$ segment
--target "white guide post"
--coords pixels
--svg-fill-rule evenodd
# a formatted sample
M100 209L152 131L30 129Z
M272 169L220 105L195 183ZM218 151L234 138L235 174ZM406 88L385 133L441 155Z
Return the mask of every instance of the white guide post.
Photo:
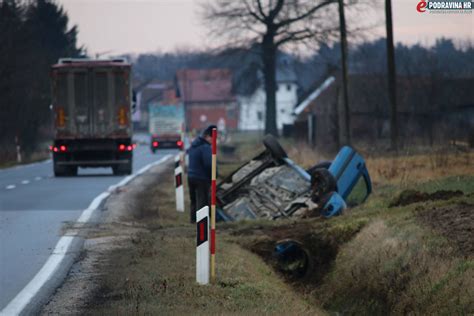
M198 284L204 285L209 283L210 271L210 267L209 263L210 258L209 235L209 208L210 207L206 206L201 209L197 211L196 217L197 229L196 259L196 280Z
M185 211L184 202L184 194L183 177L181 163L181 155L179 154L175 156L175 177L176 199L176 210L179 212L183 212Z

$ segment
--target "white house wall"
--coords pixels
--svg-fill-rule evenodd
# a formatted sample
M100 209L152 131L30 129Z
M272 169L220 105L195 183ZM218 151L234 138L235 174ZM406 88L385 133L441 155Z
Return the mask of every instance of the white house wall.
M263 130L265 126L265 105L266 97L263 88L259 88L251 97L238 97L238 100L240 108L239 129L242 130ZM294 108L297 103L297 85L294 83L279 83L276 96L277 118L277 126L280 131L282 129L284 124L293 124L295 119L293 113Z

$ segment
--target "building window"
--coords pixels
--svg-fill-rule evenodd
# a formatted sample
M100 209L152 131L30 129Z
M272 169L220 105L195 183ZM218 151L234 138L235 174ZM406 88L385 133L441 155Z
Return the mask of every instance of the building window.
M257 118L259 121L263 121L263 113L260 111L258 111L257 114Z
M287 91L291 91L291 85L289 84L286 85Z

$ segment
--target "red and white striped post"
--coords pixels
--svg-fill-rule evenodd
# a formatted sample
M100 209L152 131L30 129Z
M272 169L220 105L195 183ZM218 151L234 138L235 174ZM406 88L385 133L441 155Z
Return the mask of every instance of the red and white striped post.
M175 156L175 185L176 195L175 193L176 201L176 210L179 212L183 212L185 211L184 202L184 192L183 179L181 163L181 154L179 154Z
M205 285L209 283L209 208L210 207L206 206L196 212L197 233L196 256L196 279L197 283Z
M217 152L217 130L215 127L212 131L212 166L211 189L211 243L210 247L211 257L211 280L215 282L215 262L216 238L215 234L216 214L216 184L217 162L216 156Z

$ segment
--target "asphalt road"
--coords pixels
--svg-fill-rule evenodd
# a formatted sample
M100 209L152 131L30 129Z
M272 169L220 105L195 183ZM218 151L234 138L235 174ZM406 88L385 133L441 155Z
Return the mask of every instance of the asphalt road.
M4 308L23 288L41 268L53 250L61 235L61 229L65 222L75 221L88 206L95 197L123 179L123 176L113 176L111 168L100 168L80 169L77 177L54 178L52 168L52 161L47 161L8 169L0 170L0 311ZM160 159L167 154L178 152L171 150L162 150L153 155L149 149L148 145L139 144L134 152L134 173L146 165Z

